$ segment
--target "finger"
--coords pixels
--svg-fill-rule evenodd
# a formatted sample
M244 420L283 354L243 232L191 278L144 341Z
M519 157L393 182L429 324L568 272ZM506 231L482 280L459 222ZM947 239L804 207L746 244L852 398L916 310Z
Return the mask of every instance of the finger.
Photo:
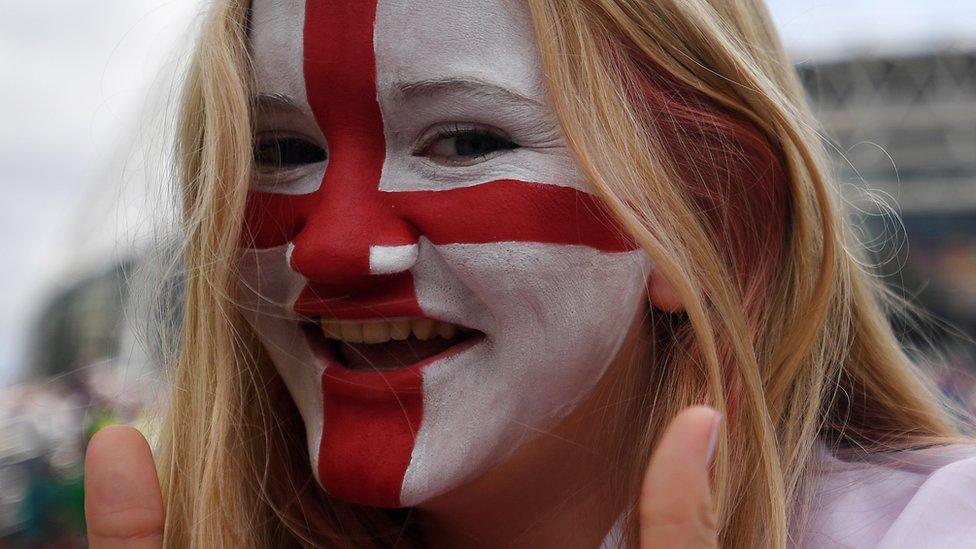
M670 424L653 454L643 484L639 506L640 544L642 549L661 548L700 548L717 547L717 531L710 485L709 470L711 458L717 436L720 415L709 407L692 407L680 412Z
M107 427L97 432L88 445L85 468L85 505L89 544L92 549L157 549L162 547L164 518L162 499L156 471L149 446L143 436L133 427L116 425Z

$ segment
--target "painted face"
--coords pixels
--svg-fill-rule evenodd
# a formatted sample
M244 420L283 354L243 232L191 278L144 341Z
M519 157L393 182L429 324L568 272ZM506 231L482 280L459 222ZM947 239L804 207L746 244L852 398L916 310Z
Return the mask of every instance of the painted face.
M314 473L325 490L342 499L375 506L413 506L455 488L496 466L536 432L550 428L591 391L615 356L641 302L649 261L616 227L575 166L548 102L528 12L520 0L253 0L251 40L259 99L256 143L257 172L249 197L241 265L244 309L303 416Z

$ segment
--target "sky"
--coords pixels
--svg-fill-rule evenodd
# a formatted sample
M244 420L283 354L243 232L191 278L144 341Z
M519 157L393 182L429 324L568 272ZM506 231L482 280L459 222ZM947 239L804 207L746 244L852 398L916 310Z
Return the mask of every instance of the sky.
M123 219L133 208L119 208L119 200L130 191L119 183L140 172L135 145L143 141L135 127L149 117L144 106L174 86L165 77L179 60L179 45L187 42L199 0L99 0L93 3L70 0L0 0L0 187L4 192L0 204L0 250L4 251L0 272L0 384L22 368L28 351L29 330L44 302L59 288L103 267L133 238L131 220Z
M142 149L158 150L158 130L168 119L177 89L173 76L184 60L202 4L202 0L100 0L94 3L71 0L0 0L0 189L0 249L5 250L0 269L0 384L13 379L26 361L30 331L42 305L56 290L95 273L136 245L148 229L144 215L157 195L151 187L161 184L157 166L148 170ZM851 52L894 51L976 43L976 3L972 0L768 0L769 8L793 58L801 61L841 56Z
M857 53L902 52L948 46L976 46L976 1L970 0L765 0L788 50L797 61L841 57Z

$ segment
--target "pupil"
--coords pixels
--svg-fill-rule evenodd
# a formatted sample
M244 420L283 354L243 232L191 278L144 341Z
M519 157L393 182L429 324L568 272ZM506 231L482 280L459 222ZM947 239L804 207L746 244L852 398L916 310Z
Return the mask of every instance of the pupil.
M468 133L455 137L455 147L457 155L462 156L482 156L501 149L510 149L515 147L514 144L489 134Z
M271 139L259 140L255 147L254 156L255 163L262 166L296 166L320 162L326 159L325 151L316 145L303 139L295 138L282 138L278 139Z

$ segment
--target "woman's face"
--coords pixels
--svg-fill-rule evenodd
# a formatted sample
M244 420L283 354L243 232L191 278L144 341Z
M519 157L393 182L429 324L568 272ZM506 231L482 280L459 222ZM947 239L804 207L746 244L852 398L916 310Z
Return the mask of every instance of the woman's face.
M591 391L615 356L641 302L650 262L614 225L573 161L551 108L528 13L520 0L253 0L250 39L257 89L255 175L248 201L242 268L243 308L303 416L315 475L325 490L342 499L375 506L415 506L478 477L514 454L524 442L567 415Z

